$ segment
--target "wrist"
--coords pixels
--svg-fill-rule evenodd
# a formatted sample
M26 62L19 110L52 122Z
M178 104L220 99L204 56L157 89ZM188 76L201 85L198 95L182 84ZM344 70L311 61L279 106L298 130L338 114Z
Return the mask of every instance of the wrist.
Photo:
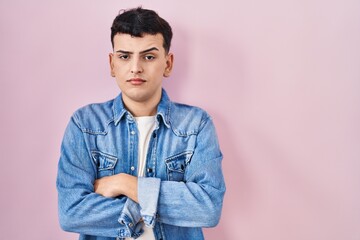
M124 173L120 174L121 178L121 190L123 195L125 195L130 198L136 202L138 202L137 191L137 186L138 178L134 176L127 174Z

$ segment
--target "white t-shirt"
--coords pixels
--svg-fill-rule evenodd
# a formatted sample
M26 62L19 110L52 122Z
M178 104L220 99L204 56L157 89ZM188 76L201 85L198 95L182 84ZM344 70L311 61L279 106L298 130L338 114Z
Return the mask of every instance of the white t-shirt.
M142 178L145 174L146 160L147 153L148 151L148 147L151 136L152 133L155 128L155 116L145 116L143 117L135 117L137 124L139 134L138 159L138 176ZM143 228L144 232L143 233L137 240L155 240L153 229L146 227L144 223L143 224ZM131 238L126 238L126 240L129 240L133 238Z
M135 117L135 121L136 120L139 133L139 146L138 151L139 149L138 156L139 156L138 163L138 176L142 178L145 174L146 159L148 148L149 143L151 136L152 133L155 128L155 116L145 116L143 117Z

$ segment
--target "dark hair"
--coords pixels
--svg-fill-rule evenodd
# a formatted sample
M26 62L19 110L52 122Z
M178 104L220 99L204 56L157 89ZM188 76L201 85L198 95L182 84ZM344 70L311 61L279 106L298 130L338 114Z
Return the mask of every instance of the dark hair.
M137 8L129 9L122 12L114 19L111 29L111 37L112 47L114 47L114 36L118 33L130 34L132 36L137 37L141 37L145 34L155 35L159 33L163 35L163 46L167 54L170 48L172 36L172 31L171 27L168 22L159 16L156 12L152 10L144 9L141 7Z

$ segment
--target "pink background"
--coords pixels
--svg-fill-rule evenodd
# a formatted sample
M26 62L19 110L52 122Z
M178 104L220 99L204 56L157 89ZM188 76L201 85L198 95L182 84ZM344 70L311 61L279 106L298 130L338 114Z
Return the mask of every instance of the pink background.
M228 187L221 222L217 228L205 230L207 239L282 240L360 240L360 50L360 0L320 0L184 1L153 1L35 0L0 0L0 81L1 113L0 238L14 240L26 239L37 240L74 240L78 235L64 232L58 226L55 182L60 144L65 127L73 111L87 103L104 101L117 96L119 89L109 74L108 54L111 50L110 37L110 26L118 10L141 5L154 9L172 24L175 33L172 50L175 54L175 68L173 76L165 81L165 87L174 100L201 106L207 110L214 118L225 158L223 164Z

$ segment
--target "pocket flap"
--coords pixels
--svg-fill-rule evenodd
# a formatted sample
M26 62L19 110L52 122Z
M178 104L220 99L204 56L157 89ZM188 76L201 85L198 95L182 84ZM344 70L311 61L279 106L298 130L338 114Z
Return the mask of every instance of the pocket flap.
M186 166L188 165L191 159L193 152L191 151L187 151L168 158L165 161L168 170L177 172L184 173L185 171Z
M116 164L118 159L114 156L98 151L92 151L91 154L92 154L92 158L96 165L99 171L100 170L107 170L112 169L114 168Z

